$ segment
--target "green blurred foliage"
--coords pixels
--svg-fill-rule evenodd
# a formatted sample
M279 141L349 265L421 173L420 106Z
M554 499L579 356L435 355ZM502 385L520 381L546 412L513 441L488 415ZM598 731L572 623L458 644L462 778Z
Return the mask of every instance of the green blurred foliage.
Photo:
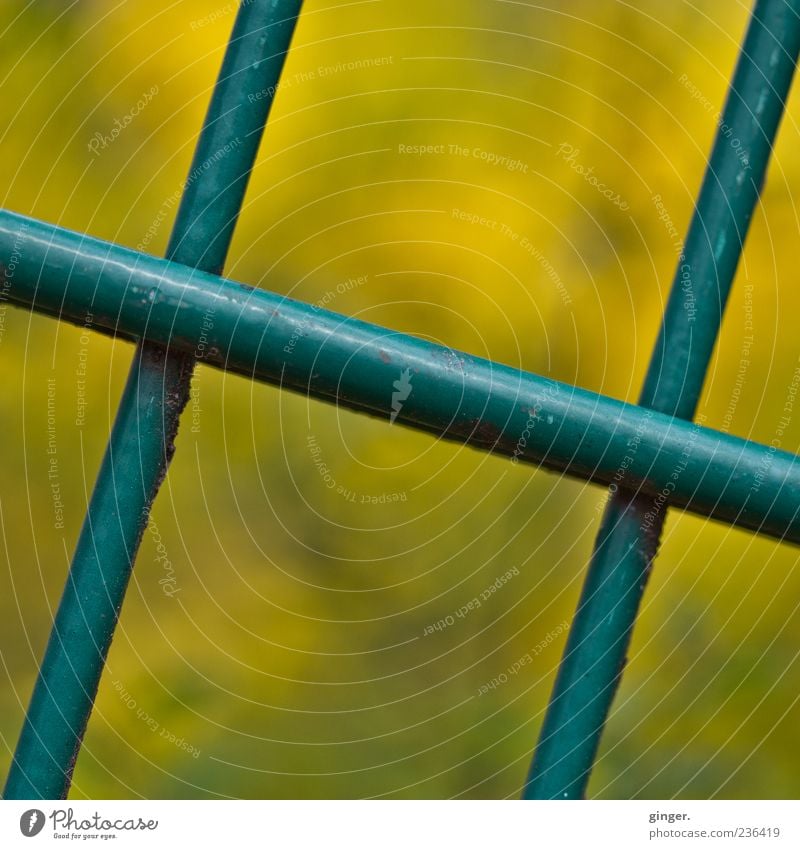
M604 499L598 489L200 368L172 467L144 541L75 778L73 797L504 797L518 795L550 691ZM621 398L636 400L675 264L675 248L652 198L659 194L676 228L685 232L747 17L743 4L640 2L310 2L299 25L227 267L228 276L370 320ZM161 253L233 18L233 4L218 0L38 2L7 0L2 4L3 206L124 244L140 245L160 209L168 213L146 250ZM590 790L595 797L796 797L800 792L797 690L800 580L796 549L676 513L670 518ZM1 771L6 770L130 359L131 347L1 305L2 419L0 642L6 684L0 693ZM708 424L766 442L772 440L798 359L795 186L800 185L797 96L792 97L699 409ZM56 527L48 462L47 385L55 387L55 432L64 528ZM612 204L568 164L564 144L625 202ZM113 141L92 153L94 134L108 135L153 85L158 92ZM500 687L477 694L550 635L550 644ZM76 425L76 373L82 358L87 362L87 418ZM464 618L454 614L511 569L519 572ZM312 434L336 487L328 489L307 442ZM444 145L445 153L419 156L400 152L409 145ZM521 163L512 170L481 160L476 149ZM796 451L800 422L792 420L782 447ZM751 354L737 385L743 341L752 331ZM457 210L498 224L469 224ZM683 74L711 107L693 97Z

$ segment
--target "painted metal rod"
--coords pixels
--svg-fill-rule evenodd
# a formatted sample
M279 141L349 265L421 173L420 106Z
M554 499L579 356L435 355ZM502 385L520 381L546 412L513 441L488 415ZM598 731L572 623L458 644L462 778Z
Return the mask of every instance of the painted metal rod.
M743 44L709 162L640 399L642 406L689 421L694 415L750 221L763 181L800 49L800 2L796 0L757 0ZM622 674L634 624L660 539L667 505L680 505L679 498L654 499L650 493L637 492L637 481L626 475L622 484L629 486L612 492L603 517L590 565L523 795L532 799L583 798L608 714Z
M795 455L724 434L653 411L442 347L424 340L350 318L11 213L0 211L0 267L16 252L12 283L8 296L11 302L82 326L91 313L94 328L126 338L144 337L198 357L204 363L478 447L608 486L623 471L629 485L691 511L796 543L800 542L800 461Z
M74 768L150 508L171 459L180 415L188 398L193 358L148 340L138 345L77 547L4 792L5 799L64 798L68 792ZM221 272L302 0L251 0L241 4L197 146L167 251L173 261L214 273Z

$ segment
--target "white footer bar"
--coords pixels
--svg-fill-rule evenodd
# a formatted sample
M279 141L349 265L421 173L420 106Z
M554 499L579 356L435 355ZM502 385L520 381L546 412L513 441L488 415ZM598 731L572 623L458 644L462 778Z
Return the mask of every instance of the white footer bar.
M0 801L0 847L82 844L187 849L192 846L249 847L320 847L326 849L410 849L421 847L500 849L517 846L574 847L629 849L652 847L800 847L800 803L795 801L629 801L546 802L478 801L172 801L28 802Z

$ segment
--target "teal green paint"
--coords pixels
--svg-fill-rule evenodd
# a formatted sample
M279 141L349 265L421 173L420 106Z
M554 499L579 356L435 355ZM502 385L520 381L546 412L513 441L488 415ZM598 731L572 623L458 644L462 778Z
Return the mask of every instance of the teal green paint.
M0 264L7 261L16 244L19 250L9 301L83 326L87 313L93 313L95 328L133 339L146 332L149 339L188 353L196 350L201 330L206 338L203 363L383 418L391 417L393 385L408 368L412 387L396 418L396 422L587 480L610 484L635 440L640 444L627 468L628 480L654 496L672 482L671 504L792 542L800 542L800 463L795 456L658 413L363 322L7 212L0 212ZM203 330L206 315L213 314L213 329ZM675 468L682 468L677 480L670 481Z
M179 417L187 400L193 360L184 354L176 355L149 339L138 346L94 490L4 792L5 799L65 798L149 511L171 458ZM240 7L196 150L167 252L173 261L217 273L222 269L260 140L300 9L301 0L253 0ZM41 285L48 284L46 269Z
M756 4L738 62L709 163L642 392L640 405L687 420L693 418L747 231L763 180L800 49L800 0L760 0ZM633 626L658 544L666 510L647 494L618 491L609 499L523 796L531 799L578 798L583 797L601 736L623 668ZM726 499L725 484L729 472L721 469L720 496ZM680 499L670 497L670 504L680 505Z

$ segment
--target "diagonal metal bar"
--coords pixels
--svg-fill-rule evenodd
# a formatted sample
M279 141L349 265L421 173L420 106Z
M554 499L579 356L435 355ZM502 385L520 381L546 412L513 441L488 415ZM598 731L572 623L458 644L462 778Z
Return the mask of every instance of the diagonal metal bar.
M800 2L796 0L757 0L733 78L695 210L640 400L641 405L668 415L689 419L693 418L750 221L761 188L800 49ZM667 504L680 503L665 489L666 499L635 491L636 480L627 479L628 489L618 489L609 499L523 795L532 799L581 798L584 794L599 742L623 669L633 627L661 535ZM683 475L677 463L672 474Z
M143 336L179 351L195 352L203 334L202 362L441 436L606 485L625 467L628 483L656 497L669 486L671 503L697 513L797 543L800 539L800 461L796 456L674 418L330 312L8 212L0 212L0 267L16 252L10 301L82 326L90 312L96 329L128 338ZM392 405L393 386L406 373L410 392L397 412Z
M79 540L5 788L4 798L64 798L67 792L136 555L152 504L171 458L180 414L188 398L193 359L148 340L138 345ZM301 0L246 0L240 7L195 152L167 252L172 260L215 273L221 272L276 87L301 6Z

